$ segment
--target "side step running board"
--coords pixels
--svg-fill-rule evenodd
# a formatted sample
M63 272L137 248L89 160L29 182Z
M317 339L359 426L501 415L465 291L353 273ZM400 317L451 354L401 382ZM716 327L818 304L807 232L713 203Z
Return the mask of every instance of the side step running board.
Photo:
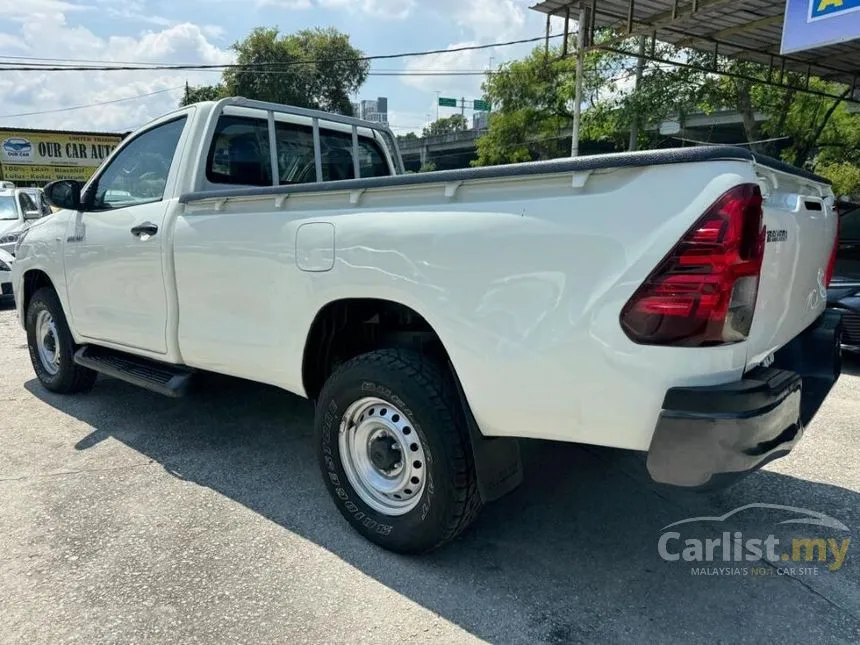
M188 368L160 363L124 353L90 345L84 345L75 353L74 360L77 364L108 376L122 380L169 397L180 397L185 394L194 372Z

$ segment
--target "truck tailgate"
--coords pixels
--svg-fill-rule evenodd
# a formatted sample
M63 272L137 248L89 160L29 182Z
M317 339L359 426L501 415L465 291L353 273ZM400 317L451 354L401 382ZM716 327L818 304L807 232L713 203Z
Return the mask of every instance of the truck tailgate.
M747 367L760 364L769 354L783 346L809 326L822 314L826 306L826 275L837 232L837 214L829 187L809 179L794 176L787 173L764 171L764 178L769 187L764 204L764 222L767 230L765 249L756 309L748 342Z

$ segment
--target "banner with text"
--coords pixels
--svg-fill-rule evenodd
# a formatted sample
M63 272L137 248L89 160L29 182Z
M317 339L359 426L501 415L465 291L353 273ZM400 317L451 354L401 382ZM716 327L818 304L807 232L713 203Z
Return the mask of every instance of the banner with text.
M21 131L0 129L0 171L3 179L14 181L52 181L58 179L87 179L117 146L122 141L122 135L105 135L74 133Z
M787 0L783 31L781 54L787 54L844 42L860 38L860 0Z

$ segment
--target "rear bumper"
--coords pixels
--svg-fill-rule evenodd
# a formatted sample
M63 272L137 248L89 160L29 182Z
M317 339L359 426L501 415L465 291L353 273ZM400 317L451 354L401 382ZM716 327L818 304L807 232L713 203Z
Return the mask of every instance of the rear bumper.
M668 391L648 453L647 466L652 479L660 483L689 488L709 488L724 485L789 453L800 439L804 428L813 418L839 376L841 369L841 321L838 313L828 311L812 326L778 352L772 366L753 369L737 382L711 387L674 388Z

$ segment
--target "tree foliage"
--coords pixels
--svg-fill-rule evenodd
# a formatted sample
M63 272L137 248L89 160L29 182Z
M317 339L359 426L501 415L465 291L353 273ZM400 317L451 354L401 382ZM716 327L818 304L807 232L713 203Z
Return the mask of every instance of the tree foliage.
M363 59L364 53L350 44L349 36L332 28L303 30L293 34L282 35L277 28L257 27L243 40L232 45L238 66L224 71L221 85L190 88L189 99L183 99L183 103L229 96L243 96L248 98L351 115L353 110L350 98L365 82L369 69L369 62Z
M832 181L834 193L839 197L846 196L856 198L860 197L860 167L855 163L844 161L843 162L827 163L823 163L816 168L817 172Z
M478 141L478 166L558 157L570 152L570 124L573 117L575 89L575 62L571 57L563 58L561 47L555 47L547 54L543 48L536 48L528 58L508 63L485 81L484 90L489 100L499 107L491 116L489 132ZM637 92L632 92L636 72L635 60L623 54L598 50L586 53L584 64L582 138L611 143L620 150L628 146L630 129L635 120L657 120L698 109L708 110L712 83L706 73L687 69L673 72L654 65L646 65ZM640 137L647 143L648 135L641 131Z
M860 165L860 117L848 109L845 101L806 93L806 75L785 73L785 81L797 89L780 88L767 84L768 68L753 63L719 59L719 68L732 74L728 76L706 72L714 64L713 55L656 43L655 57L692 64L700 69L649 62L643 64L638 87L636 82L637 38L623 43L621 52L593 51L586 54L583 81L582 140L607 142L619 151L634 147L652 147L669 143L659 135L658 123L670 118L683 122L691 114L735 109L741 116L746 139L754 151L781 157L792 164L831 174L840 187L851 187L853 172L848 166ZM489 132L478 141L478 166L558 157L569 155L576 67L573 58L562 59L561 48L536 49L526 58L508 63L484 82L485 95L499 108L491 115ZM812 77L808 89L846 98L849 91L843 86ZM639 134L630 142L631 129Z
M451 116L439 118L428 126L423 129L422 136L427 137L452 133L468 129L468 123L465 117L459 113Z
M218 84L210 86L203 85L199 86L190 86L186 85L186 90L179 104L181 107L195 103L207 101L216 101L226 96L223 85Z
M225 70L223 82L228 94L302 107L315 108L343 114L352 114L350 95L356 92L366 80L370 63L362 59L363 53L351 45L348 36L332 28L303 30L294 34L282 35L277 28L258 28L253 30L246 39L233 45L239 67Z

